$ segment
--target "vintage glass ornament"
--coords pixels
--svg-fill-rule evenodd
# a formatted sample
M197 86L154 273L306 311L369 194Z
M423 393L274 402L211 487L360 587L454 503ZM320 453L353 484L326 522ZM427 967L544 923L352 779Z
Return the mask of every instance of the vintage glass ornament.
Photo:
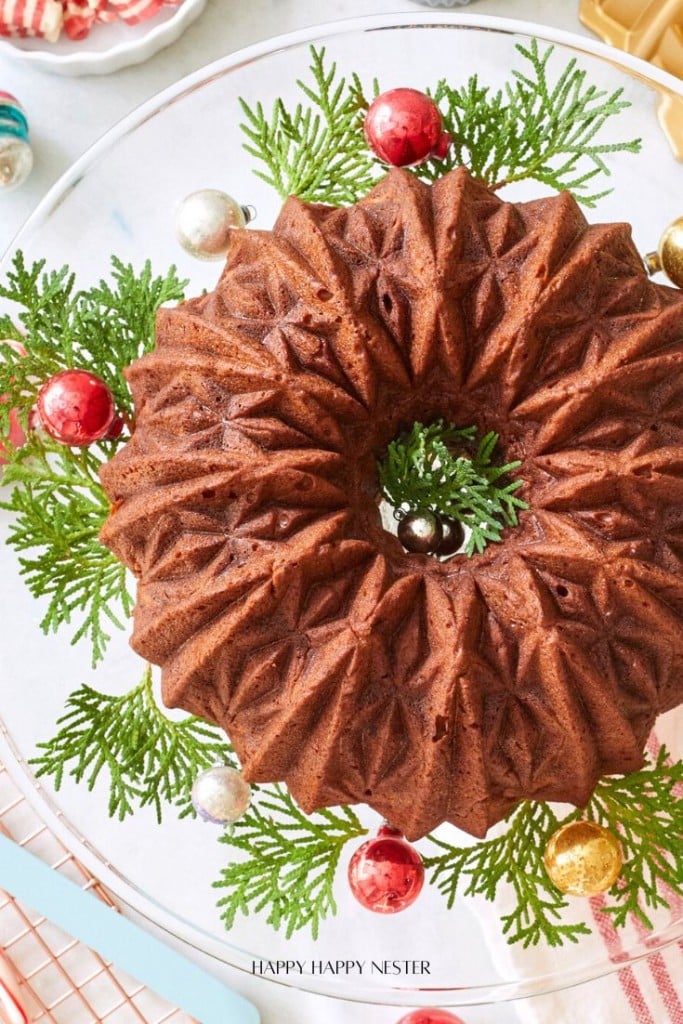
M408 88L397 88L381 94L372 102L365 116L364 127L366 141L375 154L385 163L395 166L415 166L431 156L442 159L446 156L451 140L449 134L444 132L441 114L433 100L424 93Z
M253 216L253 212L249 207L241 206L230 196L220 190L212 189L202 189L187 196L181 203L176 214L176 231L179 242L190 255L203 260L224 260L229 248L232 229L244 229Z
M433 513L429 511L408 513L402 517L398 525L397 534L399 540L406 550L412 553L419 553L428 554L436 551L442 538L442 531L439 518Z
M194 782L191 793L192 803L198 815L204 820L216 824L226 825L234 822L244 815L249 806L251 798L251 788L237 769L227 765L217 765L201 773Z
M663 233L660 240L657 252L648 253L644 260L650 276L662 270L676 287L683 288L683 217L679 217L670 224Z
M11 189L21 184L28 176L33 166L33 156L28 137L28 123L24 110L13 95L0 91L0 189Z
M352 856L348 869L348 879L353 896L368 910L384 914L400 912L410 906L416 899L424 885L424 869L420 855L403 837L399 831L388 825L383 825L378 831L377 836L361 845Z
M439 556L446 557L456 553L463 545L465 538L465 531L462 523L458 520L450 516L440 515L439 518L442 536L435 549L435 553Z
M592 896L606 891L617 881L623 862L622 851L617 837L608 829L592 821L576 821L563 826L551 836L544 852L544 863L550 879L559 890L567 895Z
M428 1008L415 1010L400 1019L396 1024L464 1024L461 1018L447 1011L438 1009Z
M69 446L84 446L103 438L108 434L116 415L112 394L106 384L94 374L82 369L68 369L55 374L40 389L37 401L38 424L54 439Z

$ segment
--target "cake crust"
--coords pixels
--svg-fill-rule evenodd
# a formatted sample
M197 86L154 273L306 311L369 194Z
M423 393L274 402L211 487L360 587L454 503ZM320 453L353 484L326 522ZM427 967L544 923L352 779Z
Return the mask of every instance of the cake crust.
M655 716L683 701L683 295L649 280L625 224L589 225L570 194L519 204L504 202L460 167L429 187L405 171L393 171L358 204L342 210L288 199L272 232L237 231L216 291L159 314L156 350L128 370L137 415L133 438L101 472L113 509L101 538L139 578L132 646L161 669L164 700L224 726L251 781L284 780L304 811L341 803L368 803L412 839L447 821L479 837L524 798L585 803L600 776L637 770ZM518 458L527 512L483 553L446 562L409 553L382 527L378 510L376 460L401 428L438 418L499 433L506 462Z

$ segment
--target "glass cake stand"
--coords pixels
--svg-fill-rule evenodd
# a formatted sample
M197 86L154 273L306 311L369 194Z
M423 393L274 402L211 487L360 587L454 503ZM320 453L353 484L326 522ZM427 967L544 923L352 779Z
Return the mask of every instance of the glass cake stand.
M257 209L256 229L270 227L280 205L277 195L253 174L253 159L243 152L238 97L269 107L278 94L287 102L295 97L295 79L307 76L309 44L323 45L344 72L358 71L368 83L377 75L383 89L404 84L424 88L444 76L457 83L476 71L482 82L500 86L518 60L514 44L528 43L532 35L555 46L554 68L561 70L574 55L596 84L610 90L621 86L633 107L610 127L615 139L642 136L645 144L640 156L619 154L611 160L613 190L588 217L594 220L633 222L636 243L644 253L655 248L662 229L681 212L683 173L657 123L656 104L666 90L679 91L679 83L665 73L593 42L528 24L459 14L416 13L410 16L376 17L312 29L251 47L190 76L128 117L96 144L53 188L17 238L0 271L5 272L13 251L22 248L28 261L43 258L54 268L68 262L85 285L108 273L110 253L139 265L148 257L159 271L174 262L191 282L190 293L214 286L220 266L195 262L179 248L173 232L174 208L185 195L204 187L220 188ZM222 928L210 882L218 877L226 853L207 824L169 819L158 827L150 811L123 823L107 818L105 786L91 793L68 782L57 795L48 782L37 784L26 764L38 742L51 737L68 693L85 682L107 692L124 692L138 681L142 668L122 633L114 638L104 664L93 674L85 646L70 647L67 632L46 638L40 633L41 604L32 600L18 576L15 553L0 546L0 602L4 618L0 642L2 678L0 754L44 819L123 903L200 953L251 973L253 961L298 960L429 961L430 974L280 975L276 981L343 999L397 1005L450 1005L485 1004L553 991L606 974L683 937L681 911L657 913L653 932L628 931L611 947L592 939L554 951L509 949L501 933L496 908L467 899L448 912L439 893L428 885L416 905L396 919L367 914L348 897L342 863L337 883L338 915L324 924L317 944L301 933L288 941L256 915L239 919L230 933ZM670 716L664 727L670 748L681 754L681 730ZM534 184L507 190L512 198L528 198L544 191ZM587 903L573 905L575 919L589 912ZM375 814L365 818L370 829L378 824Z

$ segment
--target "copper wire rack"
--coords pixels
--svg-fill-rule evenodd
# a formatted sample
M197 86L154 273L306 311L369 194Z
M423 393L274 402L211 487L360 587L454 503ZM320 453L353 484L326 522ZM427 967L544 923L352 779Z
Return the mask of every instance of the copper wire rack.
M7 893L0 889L0 951L17 976L21 995L30 1021L49 1024L197 1024L187 1014L170 1005L159 996ZM65 847L40 819L0 761L0 829L5 835L115 909L115 902L99 882Z

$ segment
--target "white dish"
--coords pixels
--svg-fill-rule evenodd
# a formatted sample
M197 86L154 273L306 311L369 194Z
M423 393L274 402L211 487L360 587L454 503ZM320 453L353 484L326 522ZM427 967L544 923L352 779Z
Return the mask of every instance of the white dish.
M113 73L125 67L146 61L159 51L177 41L189 25L201 14L207 0L183 0L179 7L166 6L153 18L138 25L131 26L121 22L95 25L89 36L84 41L73 41L64 35L53 45L41 39L0 38L0 53L49 73L71 77L94 74L101 75Z

